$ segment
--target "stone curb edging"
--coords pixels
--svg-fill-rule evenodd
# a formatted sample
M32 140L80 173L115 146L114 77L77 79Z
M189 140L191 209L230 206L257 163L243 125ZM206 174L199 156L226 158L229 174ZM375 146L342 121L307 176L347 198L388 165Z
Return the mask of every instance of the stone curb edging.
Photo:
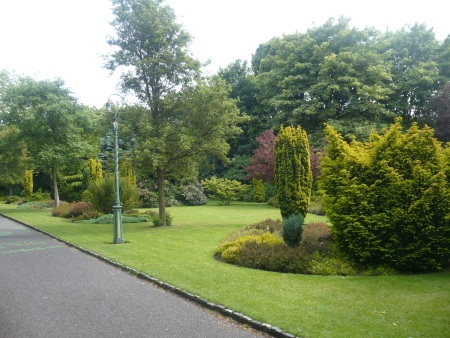
M194 302L203 307L221 314L226 317L257 330L270 335L276 338L302 338L284 331L278 327L252 319L252 318L241 313L212 302L209 302L198 296L185 291L172 285L147 275L132 268L104 257L94 252L71 243L45 231L2 214L0 214L1 216L9 219L41 233L45 235L61 242L67 245L91 256L135 276L140 279L144 280L186 299Z

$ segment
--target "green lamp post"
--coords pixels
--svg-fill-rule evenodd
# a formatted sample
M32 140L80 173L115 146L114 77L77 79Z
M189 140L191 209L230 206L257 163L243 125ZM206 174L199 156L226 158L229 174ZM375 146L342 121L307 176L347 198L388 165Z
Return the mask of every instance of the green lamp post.
M117 120L118 114L124 103L124 98L117 94L111 94L105 106L106 106L106 112L111 113L112 104L110 100L112 96L118 96L121 100L121 104L117 108L114 114L113 130L114 134L114 188L115 196L114 194L113 215L113 223L114 233L113 244L121 244L125 241L123 239L122 216L122 207L120 203L120 187L119 189L120 181L119 171L118 154L118 124Z

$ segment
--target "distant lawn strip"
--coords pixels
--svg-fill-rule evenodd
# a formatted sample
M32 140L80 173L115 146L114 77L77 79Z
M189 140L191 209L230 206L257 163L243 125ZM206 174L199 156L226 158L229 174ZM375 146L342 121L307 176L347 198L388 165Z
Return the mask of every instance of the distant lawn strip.
M71 223L64 219L52 217L49 210L20 209L13 205L0 204L0 213L36 227L72 243L130 267L215 303L245 314L257 320L275 325L288 332L307 337L448 337L450 305L450 273L369 277L365 276L346 277L285 274L241 268L214 260L213 255L219 243L227 234L244 226L269 218L280 219L279 210L264 204L234 202L229 206L220 206L213 204L197 207L178 207L168 209L173 218L173 225L169 227L153 227L150 222L124 224L124 238L127 244L112 245L112 225ZM307 215L306 222L327 220L322 216Z

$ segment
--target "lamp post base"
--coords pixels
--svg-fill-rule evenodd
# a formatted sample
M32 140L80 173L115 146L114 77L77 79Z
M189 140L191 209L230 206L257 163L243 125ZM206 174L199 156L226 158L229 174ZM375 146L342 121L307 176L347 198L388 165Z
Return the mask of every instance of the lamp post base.
M122 208L119 204L119 206L114 205L116 206L113 206L114 218L114 236L113 243L116 244L120 244L124 243L123 237L122 222L122 214L121 210Z

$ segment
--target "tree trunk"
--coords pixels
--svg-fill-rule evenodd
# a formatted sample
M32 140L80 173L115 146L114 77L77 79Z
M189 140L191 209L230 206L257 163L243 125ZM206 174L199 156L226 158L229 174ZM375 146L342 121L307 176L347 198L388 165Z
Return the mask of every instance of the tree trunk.
M54 166L52 169L52 177L54 194L55 206L58 207L59 207L60 203L58 186L57 181L57 174L56 169Z
M164 181L164 170L158 167L157 170L157 185L158 189L159 205L159 216L160 216L162 220L163 226L166 226L166 219L165 202Z

